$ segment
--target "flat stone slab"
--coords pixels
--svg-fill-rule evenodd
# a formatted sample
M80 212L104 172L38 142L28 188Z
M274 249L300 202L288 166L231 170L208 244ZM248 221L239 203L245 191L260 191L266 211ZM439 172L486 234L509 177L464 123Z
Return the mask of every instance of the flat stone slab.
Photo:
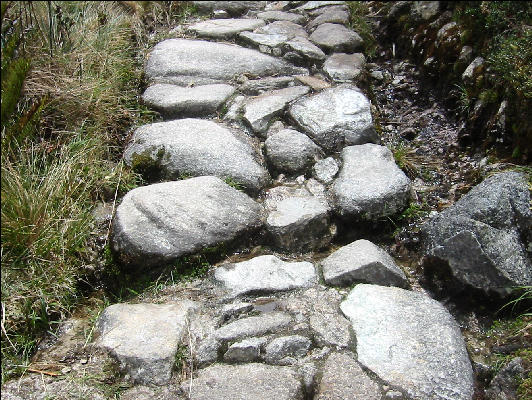
M265 338L251 338L249 339L245 339L239 342L230 345L228 349L224 355L224 360L227 362L246 362L257 361L260 357L261 349L265 344L268 340Z
M301 76L296 76L296 79L302 83L310 87L314 90L317 91L329 88L331 87L331 84L322 79L319 78L314 76L309 76L299 75Z
M198 371L198 376L192 380L191 385L187 382L183 383L182 388L189 396L190 400L211 400L216 399L249 400L255 399L268 400L301 400L303 396L302 382L299 375L292 369L288 367L271 366L257 363L234 365L236 366L220 364L209 367Z
M334 23L338 24L345 25L349 23L349 13L346 9L339 7L330 7L310 22L307 26L308 30L313 30L323 23Z
M371 380L356 361L354 355L350 353L332 353L327 359L323 367L323 374L317 392L316 400L356 399L373 400L381 400L381 393L379 387L375 382Z
M191 301L183 301L175 304L115 304L106 308L101 315L96 326L99 337L96 342L96 346L109 350L119 361L121 365L136 383L166 384L170 379L176 352L186 331L188 314L196 305Z
M250 125L254 132L259 133L265 133L271 120L282 113L289 103L309 92L309 88L305 86L294 86L265 93L248 101L244 107L244 120Z
M345 82L357 79L362 75L366 62L364 55L361 53L350 54L340 53L336 53L328 57L323 66L323 69L329 78L336 82Z
M340 52L350 53L360 49L363 44L363 40L358 33L349 29L342 25L330 23L323 23L317 27L315 31L310 35L309 39L321 48L327 53Z
M280 34L275 34L255 33L246 31L239 34L239 38L243 41L252 45L256 47L265 46L272 48L278 47L288 41L288 36Z
M219 39L235 37L238 33L255 29L265 25L264 21L260 19L215 19L199 22L188 27L188 30L201 37L205 37Z
M387 286L396 286L403 287L407 286L407 280L405 274L395 263L392 257L379 247L367 240L362 239L342 247L320 262L325 282L331 285L349 286L356 282L362 282Z
M193 5L197 8L199 12L207 13L212 12L216 10L224 10L232 16L239 16L245 13L250 10L259 10L264 8L267 2L265 1L192 1Z
M300 335L292 335L288 336L283 336L273 339L266 345L264 353L264 358L266 362L275 364L286 365L294 363L296 358L302 358L307 354L312 344L308 338Z
M261 336L268 333L272 333L286 328L293 323L292 317L289 314L281 312L272 312L259 315L239 319L223 326L216 330L214 334L217 339L224 341L233 341L252 336Z
M303 37L298 36L288 41L284 45L285 51L294 53L294 55L285 54L284 58L293 58L297 60L300 58L302 61L313 62L318 62L323 61L326 57L322 50L307 39Z
M249 260L234 264L225 264L217 268L215 272L215 279L223 284L226 288L230 290L232 296L237 296L247 294L269 293L303 288L311 286L317 282L317 278L313 264L308 262L286 262L272 255L264 255Z
M347 3L344 1L308 1L301 5L296 8L297 10L306 11L310 11L318 9L323 7L339 5L344 5Z
M221 106L226 101L232 96L235 91L234 87L230 85L224 84L204 85L192 87L181 87L176 85L166 84L156 84L147 88L142 97L143 102L149 107L161 113L164 118L169 118L199 116L214 114Z
M174 182L167 182L136 188L127 193L117 208L112 228L112 247L123 264L147 267L174 261L182 255L197 252L204 248L233 240L239 235L253 231L261 226L262 207L245 194L228 185L215 176L205 176Z
M317 143L328 150L338 150L347 145L375 142L379 139L374 129L369 100L355 86L344 85L324 90L314 95L300 99L289 107L289 114L303 130Z
M396 165L391 152L388 148L374 144L365 144L363 145L345 147L341 154L343 164L339 175L330 187L330 192L334 198L334 205L341 216L355 217L367 220L395 214L403 209L409 201L411 184L410 179Z
M284 11L270 10L272 11L266 11L258 13L256 17L268 21L289 21L300 25L304 23L306 19L303 15Z
M160 83L172 83L187 86L191 84L206 84L219 83L230 80L244 73L259 76L267 76L283 74L304 74L308 72L306 69L294 66L284 61L261 53L256 50L250 49L235 45L196 40L180 39L167 39L156 45L150 54L146 65L145 72L148 81L160 81Z
M258 191L270 182L269 174L259 163L260 156L258 150L244 133L233 130L212 121L197 119L182 119L140 126L135 132L132 139L125 151L124 157L127 163L137 171L173 179L178 179L182 176L197 176L214 175L223 179L230 178L237 183L253 191Z
M302 37L306 38L308 35L305 29L299 25L295 23L289 21L283 20L285 21L276 21L268 24L255 30L254 33L275 34L280 34L288 37L288 39L292 39L295 37Z
M253 79L247 80L239 86L239 90L246 95L250 95L254 96L266 93L265 92L297 85L297 83L293 77L289 76L280 76L278 77L268 77L260 79Z
M317 345L333 347L337 349L341 349L348 348L352 345L352 341L350 331L350 324L348 320L338 313L336 312L335 308L331 307L330 308L329 312L315 312L309 317L310 326L314 334L314 340Z
M318 159L320 152L320 148L307 136L301 133L291 129L284 129L268 136L265 142L265 149L267 160L276 170L293 174L303 172L307 169Z
M350 319L357 338L357 347L358 361L391 385L396 385L404 390L414 399L455 400L471 400L474 387L472 368L459 327L447 310L438 302L422 294L408 291L398 288L361 284L356 286L341 305L342 312Z

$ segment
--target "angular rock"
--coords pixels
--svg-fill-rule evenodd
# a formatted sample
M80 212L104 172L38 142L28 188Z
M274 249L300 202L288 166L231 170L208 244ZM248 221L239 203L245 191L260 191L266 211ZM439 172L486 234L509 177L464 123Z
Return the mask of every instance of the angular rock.
M193 1L194 6L198 9L199 12L207 13L212 12L216 10L223 10L232 16L239 16L245 13L250 10L258 10L262 9L266 5L267 1Z
M301 400L303 395L302 383L298 374L289 367L279 367L253 363L233 366L218 364L198 371L198 376L192 380L191 385L187 382L183 383L182 388L189 396L190 400L207 400L220 399L243 400L259 399L264 400Z
M262 94L267 91L284 88L291 86L295 86L296 83L294 78L289 76L281 76L279 77L269 77L261 79L248 80L242 84L239 88L241 92L247 95L257 95Z
M272 333L288 327L293 323L292 319L289 314L278 312L272 312L250 317L242 318L221 327L215 331L215 337L220 340L227 341L232 341L251 336L260 336L268 333Z
M303 24L305 21L305 16L298 14L289 12L279 11L271 10L273 11L266 11L258 13L256 17L268 21L287 21L292 22L296 24Z
M249 338L235 343L230 346L224 355L224 360L228 362L249 362L258 360L260 356L261 348L266 342L268 340L265 338Z
M216 38L216 39L229 38L236 36L238 33L255 29L265 25L265 21L258 19L216 19L212 20L208 20L196 23L187 28L194 33L201 37Z
M234 264L225 264L217 268L215 272L215 279L223 283L224 286L231 291L231 296L236 296L247 294L267 293L291 290L299 288L309 287L317 282L314 266L308 262L285 262L272 255L264 255L249 260Z
M299 25L295 23L288 21L276 21L264 26L259 28L254 31L255 33L274 34L278 34L286 36L290 39L292 39L295 37L302 37L306 38L308 35L305 29Z
M316 399L321 400L352 399L377 400L381 400L381 394L378 385L373 381L367 375L356 361L351 353L331 353L327 359L323 367L323 375L320 382Z
M407 287L407 280L405 274L395 263L392 257L382 249L369 241L361 239L342 247L323 260L321 262L325 283L332 285L349 286L356 282L364 282L378 285Z
M332 238L332 234L329 227L329 208L324 202L315 197L289 197L277 203L276 209L267 216L266 227L275 245L280 248L289 251L309 251L321 248L329 244Z
M159 112L166 118L207 115L212 114L234 93L235 89L233 86L225 84L205 85L186 88L174 85L166 84L156 84L147 88L142 97L143 103Z
M265 46L272 48L281 46L283 44L288 41L288 37L286 35L276 34L270 34L247 32L243 32L239 34L239 38L243 41L252 45L256 47Z
M463 73L462 76L462 81L466 83L473 83L474 78L479 75L479 74L484 67L484 59L481 57L476 57L467 67Z
M379 139L374 129L369 100L354 86L345 85L324 90L312 96L301 99L292 104L289 109L289 114L304 131L315 141L327 150L340 150L344 145L359 144L370 142L375 142Z
M349 53L361 49L363 44L363 40L358 33L349 29L342 25L330 23L325 23L318 26L316 30L310 35L309 39L321 48L327 53L338 52L342 52Z
M338 82L344 82L356 79L362 75L366 62L364 55L360 53L350 54L340 53L336 53L327 58L323 66L324 71L331 80Z
M400 387L415 399L453 400L471 400L474 386L472 369L460 330L454 319L440 303L420 293L416 293L397 288L361 284L356 286L341 305L341 310L351 321L357 340L358 361L389 384Z
M161 81L165 83L173 83L186 86L192 83L199 84L207 84L223 82L245 73L260 76L268 76L280 74L290 74L305 73L306 69L293 66L286 62L251 49L247 49L239 46L198 40L178 39L168 39L157 44L149 55L145 70L147 81Z
M183 301L175 304L115 304L106 308L101 315L97 324L97 331L100 335L97 341L96 346L109 350L118 360L134 381L142 383L161 384L167 383L170 379L176 353L179 345L185 333L189 313L194 307L194 303L190 301Z
M492 380L486 392L486 398L489 400L518 400L517 390L518 388L518 382L526 378L526 374L523 365L523 360L519 357L517 357L512 359L509 363L500 370Z
M338 172L339 168L338 163L331 157L326 158L318 161L314 164L313 169L313 176L319 181L325 184L331 183Z
M343 5L347 2L343 1L308 1L303 4L297 7L297 10L305 11L309 11L316 10L316 9L328 6Z
M309 88L305 86L296 86L269 92L254 98L247 102L244 108L244 120L247 121L255 133L265 133L272 118L279 116L290 102L309 92Z
M132 140L126 149L124 155L126 162L136 170L147 175L160 176L175 179L184 176L195 176L214 175L224 179L229 178L251 190L258 191L270 182L269 174L257 161L259 157L258 150L254 148L243 132L239 136L237 131L232 131L222 125L212 121L197 119L182 119L140 126L134 133Z
M320 153L319 147L307 136L301 133L291 129L284 129L269 136L265 142L265 146L266 156L271 165L277 170L289 173L294 173L303 172L311 166L317 159Z
M322 13L314 19L307 25L307 29L313 30L323 23L334 23L338 24L345 25L349 23L349 13L346 9L339 7L331 7Z
M285 51L291 52L295 54L290 57L284 56L290 59L294 58L296 61L300 59L304 62L316 62L323 61L326 57L322 50L307 39L303 37L295 37L284 44Z
M327 346L334 347L338 349L347 348L351 346L350 322L338 313L316 312L310 316L310 326L314 333L314 341L319 346Z
M293 335L289 336L284 336L273 339L265 348L265 352L264 357L267 362L270 363L280 364L289 363L289 358L295 357L300 358L305 356L311 347L311 341L306 337L299 335Z
M219 351L221 344L214 336L210 336L201 342L199 346L196 351L195 358L198 366L203 367L207 365L211 364L217 361Z
M319 78L314 76L308 76L298 75L300 76L296 76L296 79L316 91L322 90L331 87L331 84L330 84L322 79Z
M343 164L339 175L330 188L330 192L334 198L336 210L341 216L353 216L367 220L395 214L406 206L410 197L411 181L396 165L391 152L387 147L371 144L363 145L346 147L341 153Z
M168 182L136 188L126 194L121 203L117 208L112 231L112 247L123 264L147 267L170 262L185 254L193 253L207 247L230 241L242 234L253 231L262 225L261 219L262 207L246 195L213 176L206 176L174 182Z
M499 173L486 179L461 198L456 204L433 217L421 227L425 250L427 267L438 266L440 260L448 265L453 276L463 283L486 292L494 291L504 295L507 287L532 285L532 268L526 248L530 246L532 221L532 213L530 209L530 194L525 176L515 172ZM523 244L522 239L529 242Z

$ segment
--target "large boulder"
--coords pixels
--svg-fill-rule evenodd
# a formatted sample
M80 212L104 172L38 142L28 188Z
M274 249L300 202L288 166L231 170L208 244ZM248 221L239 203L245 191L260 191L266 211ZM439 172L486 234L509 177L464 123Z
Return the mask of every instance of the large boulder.
M198 40L178 39L167 39L156 45L150 54L145 69L145 73L148 80L163 83L172 83L187 86L191 84L207 84L228 81L244 73L259 76L266 76L282 74L304 74L308 72L306 69L293 66L285 61L263 54L255 50L243 48L239 46Z
M155 184L134 189L127 194L117 208L112 231L112 247L123 264L127 265L148 267L164 263L172 262L182 255L196 252L207 247L230 241L261 226L262 207L245 194L228 185L215 176L205 176L181 181Z
M530 193L525 176L519 173L509 172L498 174L486 179L461 198L457 203L433 217L421 227L426 256L425 265L429 273L443 263L448 266L451 273L456 279L465 284L484 291L505 294L505 288L516 286L527 286L532 284L532 266L530 260L532 217L530 206Z
M386 147L374 144L365 144L363 145L346 147L341 154L343 162L342 168L337 179L332 184L330 192L334 198L336 210L340 215L355 217L368 220L392 215L402 210L407 204L410 197L411 181L396 165L391 151Z
M374 129L369 100L354 86L345 85L324 90L312 96L300 99L290 106L289 114L295 121L313 140L326 149L331 151L340 149L346 145L364 144L370 142L375 142L379 139Z
M472 400L474 385L472 368L460 330L456 322L446 309L438 302L420 293L416 293L397 288L360 284L355 287L341 305L341 310L351 321L356 336L358 361L389 384L399 387L415 400Z
M175 179L185 176L195 176L214 175L223 179L230 178L235 182L253 191L258 191L269 183L270 177L266 169L259 164L260 156L258 150L244 133L233 130L212 121L197 119L182 119L145 125L137 128L124 154L125 161L136 170L147 175Z

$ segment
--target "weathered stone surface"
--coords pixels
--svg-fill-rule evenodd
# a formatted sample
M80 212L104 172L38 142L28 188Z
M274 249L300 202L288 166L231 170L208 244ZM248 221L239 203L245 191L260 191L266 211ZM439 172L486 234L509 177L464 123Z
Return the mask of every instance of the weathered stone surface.
M526 248L530 246L532 221L532 213L530 209L530 194L525 176L515 172L499 173L486 179L461 198L456 204L433 217L421 227L428 265L437 260L442 260L449 265L451 272L455 278L464 283L486 292L493 291L505 294L505 288L532 284L532 268ZM523 243L522 238L530 243Z
M159 112L166 118L208 115L213 113L234 93L235 89L233 86L225 84L205 85L186 88L169 84L156 84L147 88L142 97L143 103Z
M266 343L267 339L265 338L249 338L235 343L230 346L224 355L224 360L228 362L249 362L258 360L260 356L261 351L261 347Z
M331 183L338 172L339 168L338 163L331 157L326 158L318 161L314 164L313 169L313 176L319 181L325 184Z
M310 326L314 333L314 340L318 346L330 346L339 349L350 347L351 343L350 324L348 320L338 313L331 306L331 312L315 312L310 317Z
M254 131L258 133L264 133L267 131L269 123L273 118L281 114L290 102L309 92L309 88L305 86L296 86L269 92L254 98L247 102L244 108L244 120L247 121Z
M320 153L319 147L307 136L301 133L291 129L284 129L269 136L265 142L265 146L266 156L271 165L277 170L289 173L294 173L303 172L311 166L317 159Z
M206 176L174 182L168 182L136 188L128 193L117 208L113 223L112 246L123 264L148 267L172 261L184 254L192 253L206 247L233 240L239 235L259 228L262 224L261 219L262 207L243 193L231 187L216 177Z
M412 5L411 14L414 18L423 20L427 21L438 15L440 7L440 1L414 1Z
M420 293L416 293L397 288L360 284L355 287L341 305L342 312L351 320L356 336L358 361L388 383L403 388L413 399L439 399L471 400L473 393L473 375L471 366L460 330L453 318L441 304Z
M363 40L358 33L349 29L342 25L329 23L325 23L318 26L316 30L310 35L309 39L320 47L326 52L342 52L349 53L360 49L363 44Z
M306 73L305 68L295 67L282 60L263 54L255 50L243 48L239 46L198 40L178 39L168 39L157 44L150 54L146 65L145 72L148 81L162 81L166 83L174 83L186 86L191 83L200 84L217 83L230 80L236 76L246 73L258 76L266 76L280 74L289 74Z
M239 38L243 41L252 45L255 47L266 46L271 48L278 47L288 41L288 37L286 35L276 34L270 34L247 32L243 32L239 34Z
M236 296L247 294L267 293L290 290L311 286L317 282L314 266L308 262L285 262L272 255L264 255L249 260L234 264L225 264L217 268L215 272L215 279L223 283L224 286L231 291L231 296Z
M343 164L339 175L332 185L330 191L334 198L336 210L341 216L354 216L365 219L371 219L395 214L405 207L409 200L411 183L409 179L396 165L391 152L387 147L372 144L346 147L341 153Z
M305 29L299 25L295 23L288 21L276 21L269 24L259 28L254 31L256 33L274 34L278 34L286 36L290 39L292 39L295 37L302 37L306 38L308 35Z
M301 59L303 61L312 62L316 62L323 61L326 57L322 50L307 39L303 37L295 37L284 44L285 51L296 53L292 56L288 57L285 54L285 58L295 58L295 60Z
M302 24L305 22L305 18L303 15L290 12L271 10L273 11L266 11L258 13L256 17L268 21L288 21L292 22L296 24Z
M265 348L264 359L269 363L282 364L286 365L291 363L291 359L305 357L311 346L311 341L306 337L299 335L292 335L290 336L284 336L273 339Z
M186 398L182 393L180 389L171 386L159 387L139 385L136 385L120 393L120 400L185 400ZM89 398L94 399L93 396Z
M297 7L297 10L306 11L311 11L320 8L328 6L343 5L347 2L344 1L308 1L303 4Z
M379 247L367 240L361 239L342 247L323 260L321 262L324 279L327 284L334 285L348 286L356 282L362 282L387 286L396 286L403 287L407 286L407 280L405 274L395 263L392 257Z
M211 364L217 361L219 351L221 344L214 336L210 336L203 340L200 344L196 350L195 357L197 364L201 367Z
M136 130L130 143L126 149L124 155L126 162L138 171L159 176L175 179L184 176L195 176L214 175L224 179L229 177L246 188L256 191L261 189L270 182L269 173L258 163L259 153L252 145L243 132L239 133L213 121L197 119L181 119L141 126Z
M303 400L302 385L299 375L288 367L280 367L254 363L238 365L214 365L199 371L197 377L191 381L191 386L186 381L182 386L183 390L188 393L190 400L207 400L220 399L243 400L259 399L264 400Z
M329 244L332 238L331 232L329 228L329 208L324 202L315 197L289 197L277 203L275 210L268 215L266 223L266 227L276 246L282 249L290 251L308 251L318 249Z
M279 77L268 77L260 79L254 79L246 80L238 89L243 93L249 95L257 95L262 94L267 91L284 88L291 86L295 86L296 82L294 78L289 76L281 76Z
M369 100L354 86L345 85L324 90L312 96L301 99L292 104L289 109L289 114L304 131L321 146L328 150L334 150L341 149L344 145L359 144L378 141L378 137L374 129Z
M332 353L327 359L323 368L323 375L318 388L317 400L353 399L376 400L381 400L381 394L378 385L370 379L355 360L351 353Z
M523 366L523 360L519 357L514 358L498 372L491 382L486 392L486 398L489 400L518 400L517 390L519 381L526 378L525 368Z
M313 76L299 75L300 76L296 76L296 79L316 91L322 90L331 87L331 84L317 77Z
M258 10L262 9L266 5L267 1L193 1L194 6L195 5L199 12L212 12L216 10L223 10L233 16L239 16L243 14L249 10Z
M344 25L348 24L349 20L349 13L346 9L338 7L330 7L310 22L307 26L308 30L313 30L323 23L334 23Z
M466 83L473 83L474 78L479 75L484 66L484 59L481 57L476 57L467 67L463 73L462 76L462 81Z
M199 36L220 39L233 37L237 35L238 33L255 29L265 25L264 21L260 19L216 19L212 20L208 20L196 23L188 27L188 29Z
M292 323L292 319L289 314L278 312L272 312L250 317L242 318L221 327L215 331L215 337L224 341L232 341L251 336L260 336L268 333L272 333L288 327Z
M125 369L134 381L145 383L163 384L169 381L177 349L186 330L188 314L194 307L194 303L190 301L183 301L175 304L115 304L106 308L101 315L97 324L97 331L100 335L96 343L97 346L108 350L121 362L121 367Z
M344 82L356 79L362 75L366 62L364 55L360 53L350 54L340 53L336 53L327 58L323 66L324 71L333 81L340 82Z

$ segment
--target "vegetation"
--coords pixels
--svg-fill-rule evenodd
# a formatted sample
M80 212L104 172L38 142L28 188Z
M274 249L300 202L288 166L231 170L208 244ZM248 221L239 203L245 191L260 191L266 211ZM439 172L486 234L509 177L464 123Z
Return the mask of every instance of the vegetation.
M360 35L364 41L364 54L370 59L376 56L377 47L377 43L371 24L368 19L369 10L368 9L368 3L363 1L350 1L348 3L350 18L350 27Z
M140 183L139 177L123 165L121 156L128 129L136 125L151 121L155 115L138 104L137 97L142 87L142 68L144 51L153 45L152 33L156 27L172 27L178 19L187 17L192 10L186 2L91 2L31 2L1 2L1 66L2 77L1 130L2 164L1 187L2 339L2 382L26 364L43 332L53 329L58 320L71 312L80 299L80 288L89 278L95 267L106 263L103 248L96 246L95 236L109 232L98 232L94 225L91 210L97 200L112 202L120 195Z

